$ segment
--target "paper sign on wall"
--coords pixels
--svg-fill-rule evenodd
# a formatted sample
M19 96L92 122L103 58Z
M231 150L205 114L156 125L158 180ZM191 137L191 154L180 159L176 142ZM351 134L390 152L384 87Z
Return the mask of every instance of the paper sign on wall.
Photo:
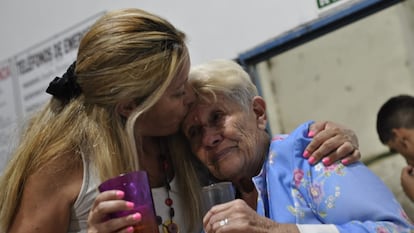
M18 129L16 126L21 127L29 116L36 111L52 97L45 91L51 81L57 76L61 76L76 58L78 47L81 39L89 28L103 13L103 11L62 32L2 62L0 60L0 174L3 169L17 137Z

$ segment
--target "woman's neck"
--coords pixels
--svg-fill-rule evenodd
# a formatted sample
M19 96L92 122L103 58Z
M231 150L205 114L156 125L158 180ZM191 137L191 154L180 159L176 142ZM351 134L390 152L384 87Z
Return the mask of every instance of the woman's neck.
M247 178L247 177L239 180L239 181L234 183L234 184L240 193L240 197L253 209L256 209L257 204L257 200L258 194L255 188L255 186L251 178Z
M156 137L142 137L142 153L139 158L140 165L141 169L147 171L148 176L151 188L165 186L165 175L161 165L161 158L160 139Z
M264 163L268 155L268 149L270 145L270 136L265 132L261 135L265 138L262 140L263 144L258 146L258 148L262 148L262 150L257 150L255 160L252 161L253 166L249 173L252 173L232 181L241 194L241 198L246 201L246 203L252 208L256 210L258 193L252 180L252 178L258 175L262 169Z

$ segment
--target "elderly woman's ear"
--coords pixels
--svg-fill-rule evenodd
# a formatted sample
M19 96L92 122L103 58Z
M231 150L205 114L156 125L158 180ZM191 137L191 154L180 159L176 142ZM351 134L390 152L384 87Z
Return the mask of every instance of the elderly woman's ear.
M265 130L266 128L267 121L266 112L266 104L264 99L260 96L255 96L253 99L252 103L253 107L253 110L256 116L258 129L259 128Z

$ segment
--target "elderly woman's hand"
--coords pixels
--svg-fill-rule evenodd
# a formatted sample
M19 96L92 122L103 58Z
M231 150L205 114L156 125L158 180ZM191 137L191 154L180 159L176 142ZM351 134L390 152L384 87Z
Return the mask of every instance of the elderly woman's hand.
M246 204L246 202L240 199L237 199L232 201L212 207L203 218L203 225L206 233L240 233L271 232L275 233L279 232L300 233L295 224L280 224L266 217L258 215L251 207Z
M107 233L111 232L124 233L133 233L133 225L135 225L141 221L141 217L140 213L132 214L124 217L116 218L112 219L108 218L108 214L120 211L130 210L133 209L133 203L122 200L124 194L122 191L113 190L100 193L96 198L89 214L88 219L88 233Z
M320 160L326 165L329 165L336 161L340 160L345 165L358 161L361 157L359 149L358 139L353 131L336 123L328 121L322 121L320 122L316 122L310 126L309 133L309 137L313 137L313 139L304 152L304 157L308 159L309 163L314 164Z

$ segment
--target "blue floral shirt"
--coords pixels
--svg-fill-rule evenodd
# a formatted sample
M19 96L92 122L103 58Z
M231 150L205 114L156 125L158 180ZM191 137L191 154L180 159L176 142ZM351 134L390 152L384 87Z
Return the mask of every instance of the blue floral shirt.
M311 140L307 135L311 121L301 125L289 135L280 135L272 139L268 156L259 175L253 178L254 182L259 193L257 211L261 215L266 216L279 223L313 224L333 224L339 232L378 232L382 233L389 232L410 232L410 229L414 229L409 219L387 186L364 165L359 162L344 167L339 161L329 166L325 166L321 163L312 166L302 157L304 150Z

